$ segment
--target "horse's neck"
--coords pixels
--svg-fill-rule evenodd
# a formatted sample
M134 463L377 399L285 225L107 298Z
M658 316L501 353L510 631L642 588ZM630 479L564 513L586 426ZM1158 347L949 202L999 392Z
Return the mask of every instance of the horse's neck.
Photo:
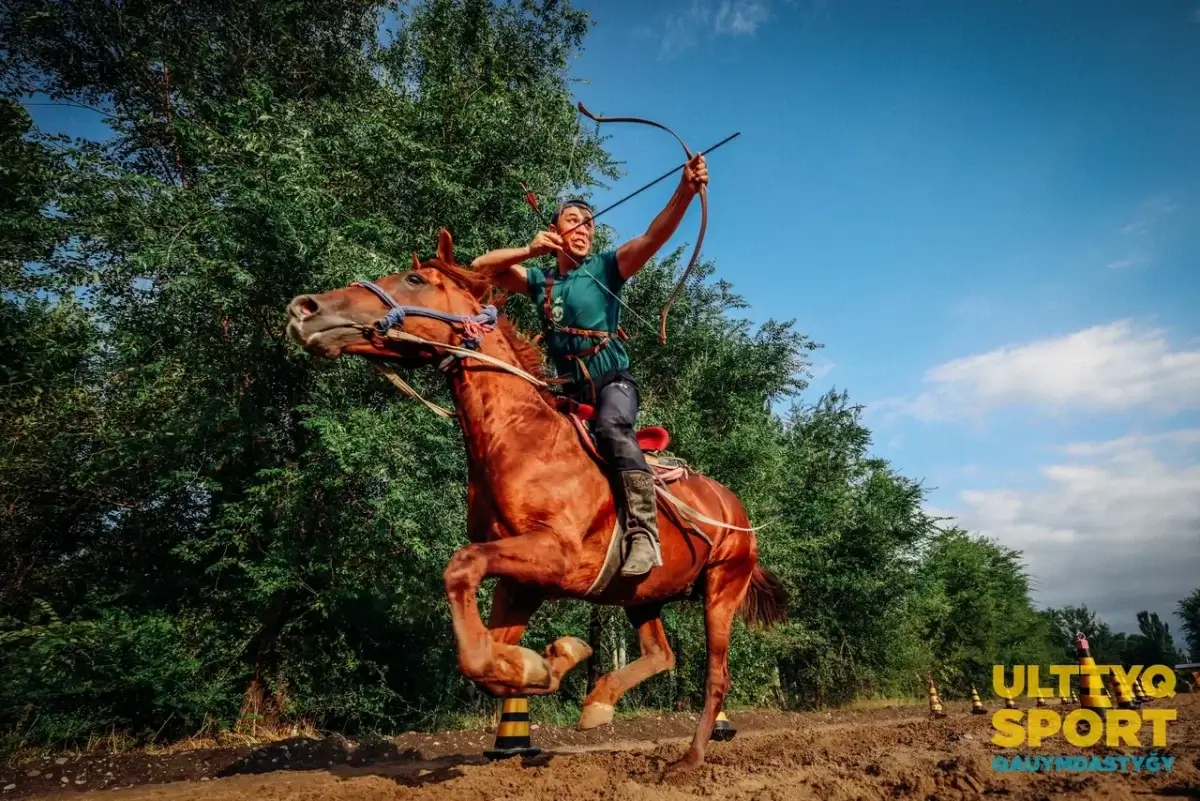
M547 464L550 450L568 422L545 401L537 388L523 378L467 357L451 382L458 418L463 430L468 458L487 481L500 480L508 483L530 477L540 465ZM518 360L505 338L498 336L484 338L481 349L487 355L515 366ZM556 452L556 460L568 455ZM586 456L580 447L580 456Z

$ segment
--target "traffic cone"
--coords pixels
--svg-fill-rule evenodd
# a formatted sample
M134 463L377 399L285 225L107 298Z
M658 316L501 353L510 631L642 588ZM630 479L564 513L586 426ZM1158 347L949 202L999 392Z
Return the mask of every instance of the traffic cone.
M928 689L930 712L931 717L942 718L946 716L939 698L937 694L932 676L928 677Z
M977 715L982 714L986 714L986 710L983 705L981 700L975 688L971 687L971 713Z
M1044 698L1039 694L1036 699L1036 707L1043 708L1047 707L1047 705Z
M718 713L714 724L710 739L718 741L727 741L732 739L736 735L737 730L729 720L723 711Z
M1066 696L1059 696L1059 706L1068 706L1070 703Z
M1079 699L1072 688L1070 695L1070 704L1079 704Z
M1140 675L1135 681L1133 685L1133 689L1136 700L1142 705L1151 703L1153 700L1145 690L1142 684Z
M521 696L504 698L502 712L493 749L483 752L489 760L505 759L517 756L526 757L534 757L541 753L541 749L532 747L530 739L530 723L528 698Z
M1111 696L1117 699L1117 708L1129 710L1135 708L1133 701L1133 697L1128 687L1113 674L1109 673L1109 680Z
M1103 688L1101 677L1097 674L1084 673L1081 669L1079 676L1080 695L1079 699L1080 707L1084 709L1106 709L1111 707L1111 702L1103 693ZM1081 631L1076 636L1076 655L1080 668L1095 667L1095 663L1090 653L1088 642Z
M1005 709L1016 709L1018 708L1013 698L1005 698L1005 703L1004 705Z

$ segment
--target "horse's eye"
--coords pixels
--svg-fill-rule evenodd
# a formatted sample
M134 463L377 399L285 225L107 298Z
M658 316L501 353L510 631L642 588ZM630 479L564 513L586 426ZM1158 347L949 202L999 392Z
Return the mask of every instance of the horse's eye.
M425 279L420 275L416 273L410 273L406 278L407 283L418 286L425 284Z

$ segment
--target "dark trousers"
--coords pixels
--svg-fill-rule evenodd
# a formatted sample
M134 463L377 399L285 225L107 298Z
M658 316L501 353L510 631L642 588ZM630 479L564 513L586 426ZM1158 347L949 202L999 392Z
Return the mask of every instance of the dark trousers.
M595 403L595 415L592 424L598 451L607 462L615 477L625 471L633 470L651 472L636 438L634 427L639 407L640 396L636 382L628 372L621 371L596 380L596 397L592 400L590 387L581 388L577 393L572 393L578 401Z

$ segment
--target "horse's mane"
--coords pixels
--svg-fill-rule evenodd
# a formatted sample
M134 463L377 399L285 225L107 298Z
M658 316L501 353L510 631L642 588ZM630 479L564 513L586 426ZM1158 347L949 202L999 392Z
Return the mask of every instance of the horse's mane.
M468 269L456 264L448 264L440 259L435 258L422 263L421 266L435 269L485 303L493 303L499 310L507 299L507 294L494 283L493 277L486 272ZM540 380L544 380L543 355L539 347L521 332L516 327L506 315L501 312L498 316L497 327L502 335L507 339L522 369Z

